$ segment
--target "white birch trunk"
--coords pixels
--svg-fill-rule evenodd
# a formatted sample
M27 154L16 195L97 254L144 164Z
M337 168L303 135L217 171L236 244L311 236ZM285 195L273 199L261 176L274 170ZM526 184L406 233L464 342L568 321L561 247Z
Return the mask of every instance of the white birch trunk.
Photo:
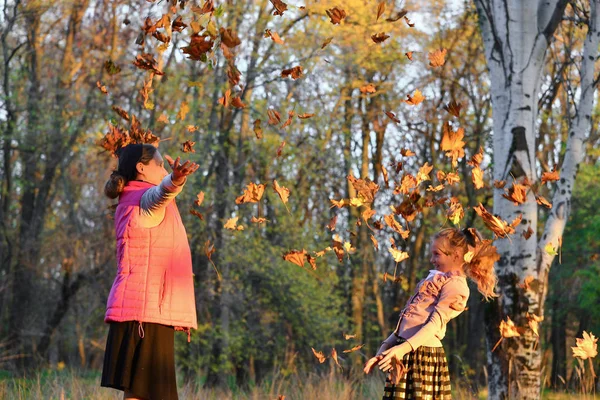
M517 326L527 327L527 313L543 316L543 308L547 290L548 272L553 258L543 250L546 243L553 243L557 247L558 238L562 235L569 211L571 194L577 167L582 158L584 139L590 130L590 118L594 92L594 62L598 53L597 0L591 0L592 17L585 45L577 119L573 124L561 173L561 179L553 199L553 207L542 238L538 244L535 232L527 241L522 235L530 226L536 233L538 206L533 193L529 192L526 203L518 206L502 197L503 189L494 189L494 212L509 222L521 214L523 218L511 240L497 240L495 244L501 256L496 266L499 299L490 306L486 316L486 330L488 355L489 399L536 399L540 397L541 383L541 355L537 341L531 330L526 329L520 338L513 338L491 354L491 349L499 338L499 322L509 316ZM526 177L533 185L537 180L535 153L536 124L540 79L549 42L564 12L566 0L476 0L491 82L493 115L493 176L495 180L506 180L509 186L512 180ZM518 286L529 275L535 280L527 290Z

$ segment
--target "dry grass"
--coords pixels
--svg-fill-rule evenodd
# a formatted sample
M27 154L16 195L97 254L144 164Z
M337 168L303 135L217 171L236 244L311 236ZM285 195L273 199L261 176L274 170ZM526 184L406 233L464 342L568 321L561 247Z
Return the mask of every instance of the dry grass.
M381 399L384 376L377 376L352 380L336 374L321 376L311 374L304 377L295 376L286 378L279 377L254 387L244 389L234 388L229 390L200 388L197 384L190 382L179 387L179 398L186 400L223 400L227 399L258 400L277 399L279 395L285 395L286 400L320 399L324 400L333 399L345 400L366 399ZM28 378L13 378L0 374L0 399L12 400L51 399L122 400L122 392L100 387L100 376L98 372L65 371L45 371ZM596 399L596 396L559 393L548 393L543 395L542 399L555 400L578 399ZM477 397L465 390L455 389L453 399L486 399L487 392L482 391Z

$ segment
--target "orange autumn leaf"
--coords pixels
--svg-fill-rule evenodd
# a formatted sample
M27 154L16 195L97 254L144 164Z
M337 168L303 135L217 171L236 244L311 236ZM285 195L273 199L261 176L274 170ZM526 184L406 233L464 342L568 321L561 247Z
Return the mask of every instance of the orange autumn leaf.
M199 212L196 210L192 208L190 208L189 213L197 217L201 220L204 220L203 215Z
M236 108L241 109L245 108L246 106L242 101L240 97L234 97L231 101L231 105Z
M407 25L412 28L416 25L415 24L411 22L408 18L409 17L404 16L404 19Z
M158 69L158 63L152 54L146 53L138 54L133 62L133 65L140 69L145 70L151 71L158 75L164 75L164 73Z
M281 122L281 118L280 114L276 110L270 109L266 111L269 118L268 123L270 125L276 125L280 123Z
M501 181L496 180L495 179L493 183L495 188L501 189L505 187L506 183L506 181L504 180L499 180Z
M483 149L484 148L480 147L478 153L474 154L468 162L467 160L467 164L474 167L479 167L484 158Z
M288 118L281 127L282 128L284 128L290 125L291 125L294 115L295 117L295 112L292 110L288 112Z
M313 353L318 360L320 364L325 362L327 357L325 357L323 353L319 351L317 351L313 348L311 347Z
M235 199L235 203L238 204L250 203L259 202L264 192L265 188L265 184L256 184L252 182L247 185L247 186L244 190L243 194Z
M282 141L278 148L276 152L276 156L279 157L281 156L283 149L285 146L286 142L284 141Z
M220 35L221 39L221 42L228 47L231 48L235 47L241 44L241 41L237 35L235 31L234 31L230 28L225 28L221 27L219 30Z
M402 148L401 151L401 155L405 156L406 157L411 157L416 155L416 153L411 150L407 148Z
M530 285L534 280L535 279L534 276L528 275L528 276L524 278L523 283L517 285L525 290L531 290L531 286Z
M270 0L275 9L272 14L275 15L283 16L283 14L287 9L287 4L280 0Z
M157 120L158 123L161 123L168 124L169 122L167 115L163 113L160 116Z
M385 10L385 3L386 2L382 1L378 4L377 10L376 23L384 12Z
M509 237L507 236L515 233L514 227L519 224L522 217L518 217L510 224L498 217L489 213L481 203L477 206L473 207L477 214L482 218L485 225L491 230L492 230L497 237L504 238Z
M474 185L475 189L480 189L484 187L485 185L483 179L483 170L478 166L473 168L471 172L472 174L472 181Z
M419 168L416 179L416 184L418 185L422 182L428 181L431 180L429 174L433 168L433 166L430 166L427 161L423 166Z
M464 210L462 205L455 196L450 199L450 206L447 212L448 219L455 225L458 225L460 221L464 216Z
M194 132L198 130L198 127L193 125L187 125L186 127L186 131L190 133Z
M258 217L252 216L251 221L251 223L255 223L260 224L268 222L268 220L266 218L262 217Z
M202 191L200 191L196 196L196 200L193 202L198 206L200 206L204 200L205 196L204 192Z
M302 113L304 114L299 114L297 115L299 119L307 119L312 117L316 114L312 113Z
M273 180L273 188L277 193L284 204L285 205L288 201L290 193L290 190L287 188L279 185L276 180ZM287 204L286 207L287 209Z
M379 249L379 245L377 240L371 233L370 238L376 251L380 250Z
M130 117L128 113L125 110L118 106L112 106L112 110L116 112L120 117L127 121L130 121Z
M284 44L284 42L281 38L277 33L270 30L271 29L267 29L266 28L264 37L269 37L273 40L272 41L278 44Z
M503 338L517 337L521 335L518 329L515 325L513 321L507 315L507 320L505 321L501 321L499 327L500 333Z
M107 89L105 85L102 85L100 81L97 81L96 84L97 88L104 94L107 95L108 93Z
M365 345L363 344L355 346L353 348L345 350L343 350L343 353L349 353L354 352L360 349Z
M337 352L335 348L332 348L331 356L334 361L338 367L342 368L338 361Z
M330 44L333 39L333 37L330 37L326 39L321 46L321 49L323 49L328 45Z
M297 265L301 267L304 267L306 255L306 250L301 250L303 251L291 250L283 254L283 259Z
M374 203L374 198L379 189L379 185L378 185L367 178L363 179L356 178L351 174L346 177L352 186L357 192L359 197L366 203Z
M253 130L257 139L262 139L263 135L263 132L261 126L261 121L260 119L256 119L253 124Z
M204 250L205 254L209 261L212 265L217 275L217 279L220 281L221 280L221 276L217 268L212 259L212 255L215 251L215 249L214 244L210 244L210 240L207 240L204 245Z
M523 238L524 237L526 241L527 240L531 237L534 232L530 225L527 231L524 231L522 234Z
M346 12L342 9L337 8L339 7L334 7L334 8L326 10L326 14L330 19L332 24L340 24L342 20L344 20L347 16Z
M540 195L536 195L536 202L540 205L547 207L549 209L553 208L552 207L552 204L544 197Z
M356 334L344 334L345 341L346 340L348 340L356 338Z
M513 184L508 190L504 189L507 193L502 194L502 196L512 202L516 205L523 204L526 200L527 186L514 182Z
M416 106L417 105L421 103L425 98L422 94L420 90L416 89L411 97L410 93L409 95L408 93L407 98L404 102L410 105Z
M282 70L281 75L282 78L285 78L289 76L294 80L295 80L303 76L303 71L302 66L296 66L291 68Z
M368 220L375 215L376 212L374 210L370 209L365 209L361 215L361 216L366 223L368 223Z
M554 181L558 181L560 178L559 171L557 171L555 167L552 171L548 172L544 172L541 177L542 184L543 183Z
M359 88L360 92L364 94L369 93L375 93L376 91L374 84L370 83L366 84Z
M193 146L197 143L189 140L185 141L187 142L182 143L182 151L185 153L190 153L188 152L195 153L195 151L193 148Z
M389 214L384 216L384 219L385 223L397 233L400 234L403 239L407 239L410 233L410 231L408 230L404 230L400 223L395 219L394 214Z
M202 35L198 33L195 33L190 37L191 41L188 46L182 47L181 49L183 53L188 55L188 59L199 61L205 60L208 52L212 49L214 44L214 40L208 36Z
M231 90L229 89L225 91L224 96L218 99L218 103L222 105L227 108L228 106L229 108L230 102Z
M237 225L237 220L240 218L238 217L232 217L227 220L223 227L224 229L233 230L242 230L244 229L243 226L239 225Z
M413 190L417 185L417 179L413 176L407 173L402 177L400 185L396 187L393 193L395 195L400 193L405 194L409 194L412 188Z
M447 53L447 49L438 49L428 54L428 59L430 60L429 65L432 67L438 67L443 66L445 62L445 58Z
M330 199L330 202L333 204L329 207L331 208L335 207L339 208L343 208L345 206L349 205L348 201L345 199L338 200Z
M389 112L390 111L385 111L385 114L393 121L397 123L398 123L402 122L396 117L395 113Z
M390 36L386 34L384 33L386 32L379 32L381 33L373 34L371 37L371 38L373 42L378 44L383 42L389 38Z
M386 188L389 188L389 177L387 169L383 166L381 166L381 169L384 180L384 185L385 183Z
M311 256L311 255L307 253L305 256L307 261L308 261L311 266L312 269L315 270L317 269L316 260L316 258Z
M337 215L333 216L335 217L332 217L327 226L327 229L331 230L329 231L334 231L336 227L337 221Z
M455 100L451 100L450 103L447 104L442 108L446 111L455 117L459 118L462 106L461 104L456 102Z
M399 263L400 262L408 258L409 258L409 254L407 252L401 251L392 247L389 247L388 249L392 256L395 262Z
M188 102L182 101L180 108L176 116L176 118L180 120L184 120L186 116L190 109L187 103Z
M590 332L583 331L583 338L576 338L576 347L571 347L573 352L573 356L582 360L595 358L598 354L597 349L597 343L598 339Z
M407 10L403 9L398 12L395 13L397 14L393 16L385 19L388 22L395 22L399 20L405 16L408 12Z
M465 142L462 140L464 136L464 131L462 128L458 128L456 132L453 130L448 121L443 126L443 135L441 143L441 149L446 152L445 155L452 159L452 164L453 168L456 168L458 158L461 158L465 156L464 150Z
M544 318L536 315L534 314L527 313L527 316L528 324L530 328L537 337L539 338L539 334L538 330L539 326L539 323L543 321Z

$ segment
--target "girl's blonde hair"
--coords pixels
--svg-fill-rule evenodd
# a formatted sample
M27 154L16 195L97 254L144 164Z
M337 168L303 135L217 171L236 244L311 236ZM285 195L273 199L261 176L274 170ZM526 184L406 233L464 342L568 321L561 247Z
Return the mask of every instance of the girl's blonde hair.
M497 278L494 268L494 263L500 259L500 257L495 246L493 246L491 240L484 240L481 234L474 228L467 228L462 230L455 228L446 228L434 235L433 239L445 239L448 246L453 251L459 250L465 262L464 271L469 278L476 282L479 292L488 300L498 296L495 292L495 287L497 282Z

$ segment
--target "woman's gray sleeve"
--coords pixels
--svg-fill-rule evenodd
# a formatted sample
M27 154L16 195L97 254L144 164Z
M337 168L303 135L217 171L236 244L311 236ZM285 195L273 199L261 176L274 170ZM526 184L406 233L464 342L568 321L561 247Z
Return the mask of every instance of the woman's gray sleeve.
M158 210L165 207L182 191L183 185L178 186L173 183L171 174L168 174L161 182L158 186L155 186L146 191L142 196L140 200L140 209L143 214L149 215Z

